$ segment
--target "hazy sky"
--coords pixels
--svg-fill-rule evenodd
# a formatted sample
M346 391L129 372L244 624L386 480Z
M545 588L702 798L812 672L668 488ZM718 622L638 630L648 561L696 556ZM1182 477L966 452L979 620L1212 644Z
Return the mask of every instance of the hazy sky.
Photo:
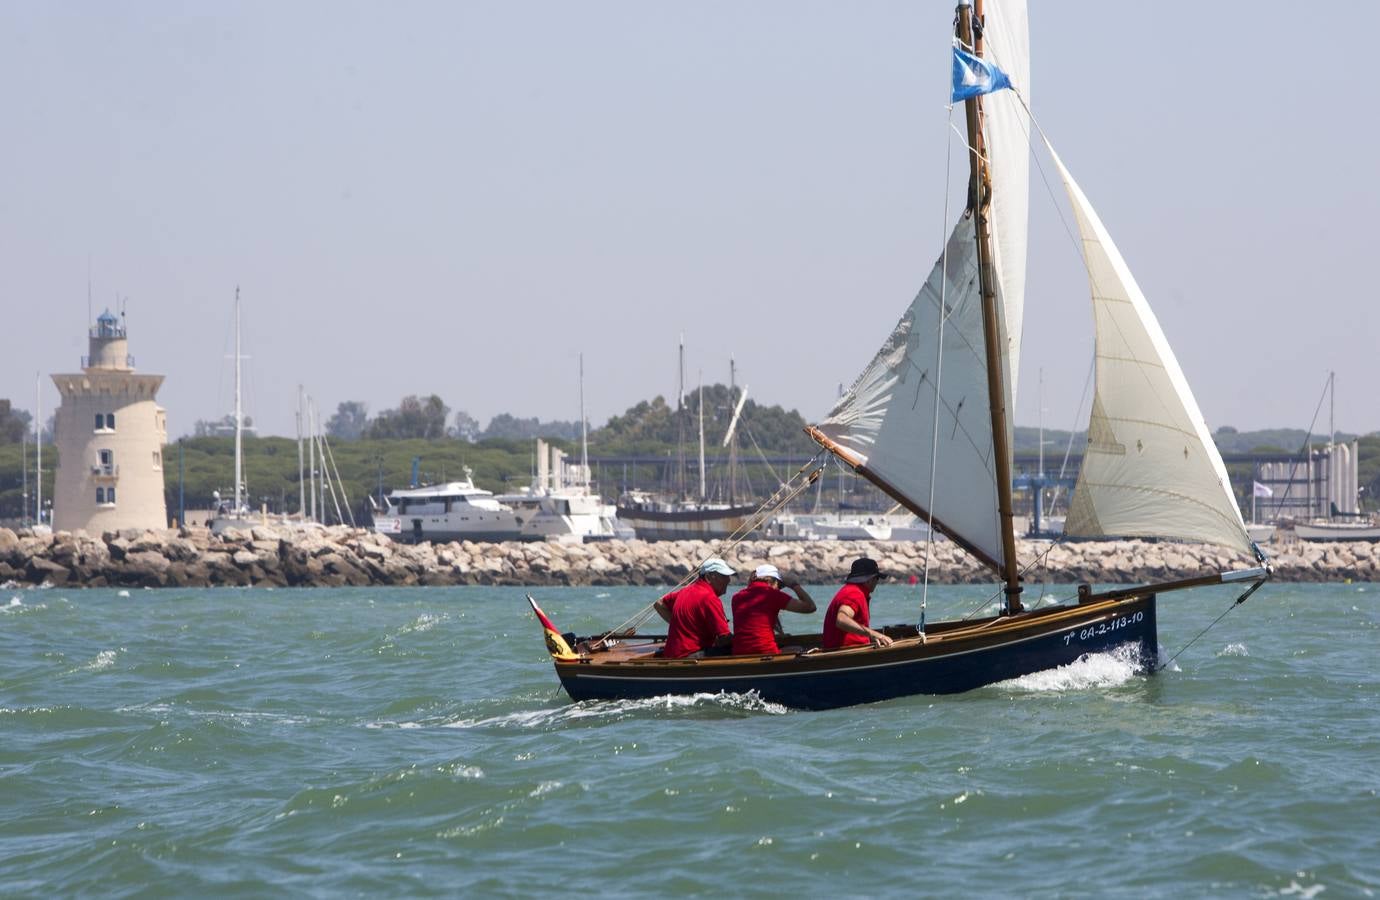
M379 411L407 393L434 392L485 422L496 412L577 419L577 354L585 353L587 413L596 424L651 394L675 395L677 335L685 334L690 380L726 381L731 354L755 397L819 417L871 357L930 270L944 234L951 2L714 2L90 3L0 2L0 297L5 318L0 394L32 408L35 372L73 371L85 349L88 271L96 312L124 296L137 368L168 375L161 397L174 436L231 408L230 316L236 284L245 301L246 407L270 432L292 433L298 382L326 409L355 398ZM1380 4L1032 2L1032 108L1117 241L1161 321L1211 426L1306 426L1330 368L1338 372L1337 427L1362 432L1380 429L1376 366L1380 318L1370 271L1380 199L1380 153L1372 63L1341 37L1380 32ZM1043 367L1045 424L1072 428L1091 355L1090 305L1075 250L1036 168L1032 168L1032 246L1018 423L1036 425L1038 372ZM957 155L952 190L967 176Z

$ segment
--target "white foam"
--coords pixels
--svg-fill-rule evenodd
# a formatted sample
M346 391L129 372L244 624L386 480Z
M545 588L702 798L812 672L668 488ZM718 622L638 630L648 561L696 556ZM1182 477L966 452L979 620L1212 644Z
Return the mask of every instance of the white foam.
M430 613L424 613L397 630L397 635L384 635L384 646L391 646L394 639L410 634L428 631L447 620L448 616L434 616Z
M1280 896L1298 896L1306 900L1313 900L1317 895L1326 890L1326 886L1321 884L1314 884L1306 886L1299 884L1298 881L1292 879L1289 885L1279 890Z
M131 596L129 591L123 589L117 592L117 597L124 598L128 598Z
M117 651L111 650L103 650L98 653L95 658L71 671L99 671L110 668L114 665L117 655Z
M1228 644L1216 654L1219 657L1223 657L1238 656L1243 657L1250 656L1247 647L1244 643L1236 642Z
M682 712L700 709L719 709L784 716L789 711L782 705L765 701L755 692L744 693L698 693L691 695L664 695L650 698L607 701L584 701L552 709L522 710L494 717L461 719L444 725L451 728L515 727L522 728L537 728L585 719L622 719L633 713Z
M1023 692L1062 692L1121 686L1140 674L1144 669L1138 644L1128 643L1103 652L1088 654L1067 665L1034 673L998 683L996 687Z
M437 771L443 774L466 779L481 779L485 777L485 773L480 767L458 763L448 765L438 766ZM558 787L560 783L556 783Z

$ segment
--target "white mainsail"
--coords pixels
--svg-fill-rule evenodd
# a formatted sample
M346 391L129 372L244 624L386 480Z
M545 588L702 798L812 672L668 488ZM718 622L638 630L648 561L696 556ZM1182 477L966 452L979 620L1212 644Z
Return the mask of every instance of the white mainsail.
M1254 553L1222 460L1181 369L1154 314L1102 222L1051 146L1045 141L1066 187L1077 220L1092 293L1096 346L1096 381L1087 445L1065 525L1065 534L1083 537L1168 537L1205 542Z
M1025 0L990 0L984 6L984 55L1008 75L1021 96L1012 91L999 91L982 97L985 121L984 132L993 185L990 221L997 294L1005 342L1004 381L1007 387L1008 435L1012 431L1023 324L1026 270L1029 201L1030 119L1020 97L1031 103L1028 13Z
M937 439L939 472L935 480L933 516L937 527L995 567L1002 554L975 233L972 217L965 214L949 237L948 249L875 357L819 427L845 461L884 483L913 510L922 513L930 495L930 454ZM937 394L941 286L947 318L944 323L943 374ZM940 404L938 436L934 429L936 401Z
M993 568L999 568L1003 551L978 270L975 225L969 210L952 231L947 251L872 362L818 428L846 461L883 486L914 511L932 514L937 527ZM1029 115L1013 91L984 95L984 137L993 198L989 219L1002 353L1000 361L1008 437L1012 433L1016 379L1023 320L1028 223ZM1026 0L990 0L985 9L984 51L1029 99L1029 36ZM946 305L942 379L938 379L941 285ZM925 509L931 498L929 459L934 451L937 461L932 510ZM940 408L937 436L934 415L936 402Z

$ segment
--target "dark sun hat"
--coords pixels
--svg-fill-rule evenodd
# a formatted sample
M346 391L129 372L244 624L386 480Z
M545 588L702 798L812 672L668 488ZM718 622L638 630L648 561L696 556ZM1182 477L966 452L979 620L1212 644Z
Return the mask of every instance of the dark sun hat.
M864 557L855 560L852 564L846 583L864 583L874 577L883 577L875 560Z

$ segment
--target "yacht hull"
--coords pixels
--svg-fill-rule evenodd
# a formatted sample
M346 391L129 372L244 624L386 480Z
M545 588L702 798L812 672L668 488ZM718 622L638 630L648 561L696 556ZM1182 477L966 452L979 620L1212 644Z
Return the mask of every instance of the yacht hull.
M418 538L412 531L403 531L399 533L389 533L389 537L400 543L446 543L467 541L476 543L529 542L541 540L540 536L524 536L513 530L493 531L437 531L427 530Z
M619 506L616 511L618 521L634 529L637 539L649 541L668 540L711 540L725 538L735 534L756 511L756 507L745 506L716 509L679 510L671 511L639 509L635 507Z
M1307 541L1320 542L1361 541L1380 541L1380 526L1360 524L1307 524L1299 523L1294 526L1294 532L1299 539Z

